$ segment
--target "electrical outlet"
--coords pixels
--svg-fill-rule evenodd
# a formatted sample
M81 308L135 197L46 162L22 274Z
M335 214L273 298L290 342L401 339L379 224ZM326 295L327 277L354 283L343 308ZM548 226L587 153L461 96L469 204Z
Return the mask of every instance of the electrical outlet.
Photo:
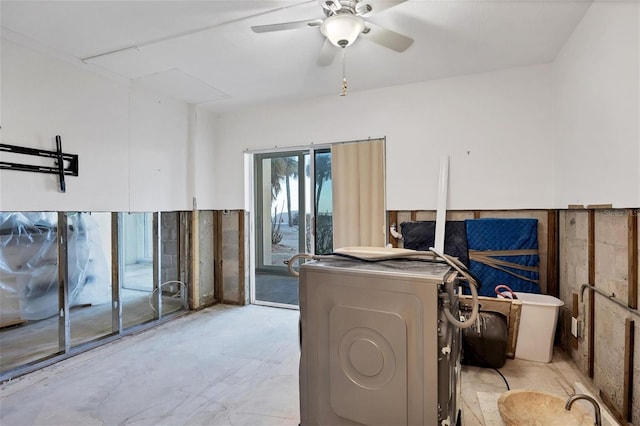
M574 317L572 317L571 322L571 335L577 338L579 337L579 323L578 318Z

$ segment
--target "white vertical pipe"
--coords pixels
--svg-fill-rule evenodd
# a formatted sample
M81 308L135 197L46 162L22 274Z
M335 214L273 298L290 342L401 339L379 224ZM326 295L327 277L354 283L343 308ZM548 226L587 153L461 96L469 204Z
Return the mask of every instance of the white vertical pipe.
M447 156L442 156L440 162L440 167L438 191L438 196L436 220L435 237L434 246L437 251L444 254L445 227L447 204L448 179L449 157Z

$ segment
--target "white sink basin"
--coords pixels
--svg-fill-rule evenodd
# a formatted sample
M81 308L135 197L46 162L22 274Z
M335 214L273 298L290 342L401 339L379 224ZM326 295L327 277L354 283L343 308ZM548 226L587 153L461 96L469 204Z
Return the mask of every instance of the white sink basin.
M564 426L585 425L594 426L594 417L586 410L577 404L573 404L570 411L565 410L565 405L567 398L552 394L538 391L518 389L505 392L500 396L497 403L499 411L505 426L523 426L527 425L536 426L547 426L551 425Z

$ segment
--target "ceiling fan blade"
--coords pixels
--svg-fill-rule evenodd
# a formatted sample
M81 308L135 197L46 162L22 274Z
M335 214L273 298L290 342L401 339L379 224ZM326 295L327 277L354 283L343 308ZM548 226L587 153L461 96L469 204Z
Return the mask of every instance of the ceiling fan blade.
M360 16L367 16L370 12L378 13L385 10L396 6L407 1L408 0L385 0L383 1L374 1L372 5L368 2L358 2L356 6L356 13Z
M409 48L414 41L413 39L398 33L378 26L367 21L365 30L361 34L360 36L368 40L393 50L398 52L402 52Z
M333 45L326 37L321 49L317 62L318 66L328 66L332 64L337 54L338 48Z
M317 26L321 25L322 21L321 19L311 19L313 20L295 21L283 23L254 26L250 27L254 32L259 33L278 31L293 29L301 28L309 26Z

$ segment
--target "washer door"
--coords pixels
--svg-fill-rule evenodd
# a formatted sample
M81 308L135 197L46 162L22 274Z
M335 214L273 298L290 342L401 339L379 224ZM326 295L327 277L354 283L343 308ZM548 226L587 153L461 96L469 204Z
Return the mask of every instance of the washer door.
M330 372L329 383L332 410L339 416L360 423L369 425L378 424L396 425L407 424L407 325L401 316L395 313L339 305L332 308L330 312Z

